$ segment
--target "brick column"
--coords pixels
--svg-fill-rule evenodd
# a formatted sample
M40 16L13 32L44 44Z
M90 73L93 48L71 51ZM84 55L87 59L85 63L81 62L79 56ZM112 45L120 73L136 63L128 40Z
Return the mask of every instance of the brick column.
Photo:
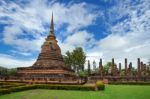
M140 62L140 58L138 58L137 62L137 66L138 76L142 75L141 74Z
M111 72L113 76L115 72L114 69L114 58L112 58L112 63Z
M144 65L142 61L140 63L140 69L141 75L143 75Z
M144 74L145 77L146 73L146 64L144 64L144 70L143 68Z
M121 63L119 63L119 75L121 75Z
M100 57L99 68L101 77L103 74L103 68L102 63L102 59Z
M128 71L130 76L132 75L132 62L130 62Z
M90 61L88 59L88 75L92 74L91 73Z
M127 74L127 58L125 58L125 77Z

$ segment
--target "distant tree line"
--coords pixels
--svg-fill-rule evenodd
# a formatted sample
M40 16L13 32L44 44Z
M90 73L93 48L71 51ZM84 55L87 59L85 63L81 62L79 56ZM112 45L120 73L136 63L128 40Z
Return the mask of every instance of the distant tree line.
M17 75L17 71L16 68L13 68L9 69L5 67L0 66L0 76L4 76L2 77L6 76L4 77L11 76L16 76Z

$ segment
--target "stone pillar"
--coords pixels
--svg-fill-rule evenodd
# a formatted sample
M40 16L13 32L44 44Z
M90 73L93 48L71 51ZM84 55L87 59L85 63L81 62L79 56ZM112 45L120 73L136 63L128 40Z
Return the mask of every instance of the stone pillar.
M144 65L142 61L140 63L140 71L142 76L144 72L143 73L144 67Z
M121 63L119 63L119 75L121 75Z
M127 58L125 58L125 77L127 74Z
M140 66L141 68L140 63L140 58L138 58L137 64L138 76L142 75L141 74L141 69Z
M141 70L142 72L144 68L144 65L142 61L140 62L141 68L140 66Z
M91 69L90 62L88 59L88 75L92 74L91 73Z
M131 63L130 61L129 66L128 72L131 77L132 73L132 61Z
M142 65L144 66L143 72L144 70L144 77L146 74L146 64Z
M99 68L101 77L102 75L103 77L103 68L102 63L102 59L100 57Z
M111 75L112 73L112 63L108 63L108 66L109 68L106 74Z
M112 63L111 70L111 74L114 75L114 58L112 58Z
M132 62L130 62L129 67L131 70L132 68Z
M118 71L117 64L114 64L114 76L117 76L118 75Z

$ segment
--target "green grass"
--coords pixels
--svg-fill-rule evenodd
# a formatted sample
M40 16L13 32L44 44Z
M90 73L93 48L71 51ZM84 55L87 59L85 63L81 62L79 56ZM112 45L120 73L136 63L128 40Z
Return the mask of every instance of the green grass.
M146 99L150 98L150 86L126 85L109 85L108 87L107 85L105 91L74 91L56 90L50 90L38 89L25 91L12 93L13 94L8 94L0 96L0 99Z

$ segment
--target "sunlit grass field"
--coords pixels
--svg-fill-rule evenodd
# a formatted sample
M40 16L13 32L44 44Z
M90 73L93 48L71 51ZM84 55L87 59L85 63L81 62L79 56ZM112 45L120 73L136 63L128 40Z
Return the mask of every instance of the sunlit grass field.
M150 99L150 86L131 85L107 85L105 89L105 91L72 91L58 90L54 90L38 89L25 91L19 92L15 92L13 93L0 96L0 99Z

